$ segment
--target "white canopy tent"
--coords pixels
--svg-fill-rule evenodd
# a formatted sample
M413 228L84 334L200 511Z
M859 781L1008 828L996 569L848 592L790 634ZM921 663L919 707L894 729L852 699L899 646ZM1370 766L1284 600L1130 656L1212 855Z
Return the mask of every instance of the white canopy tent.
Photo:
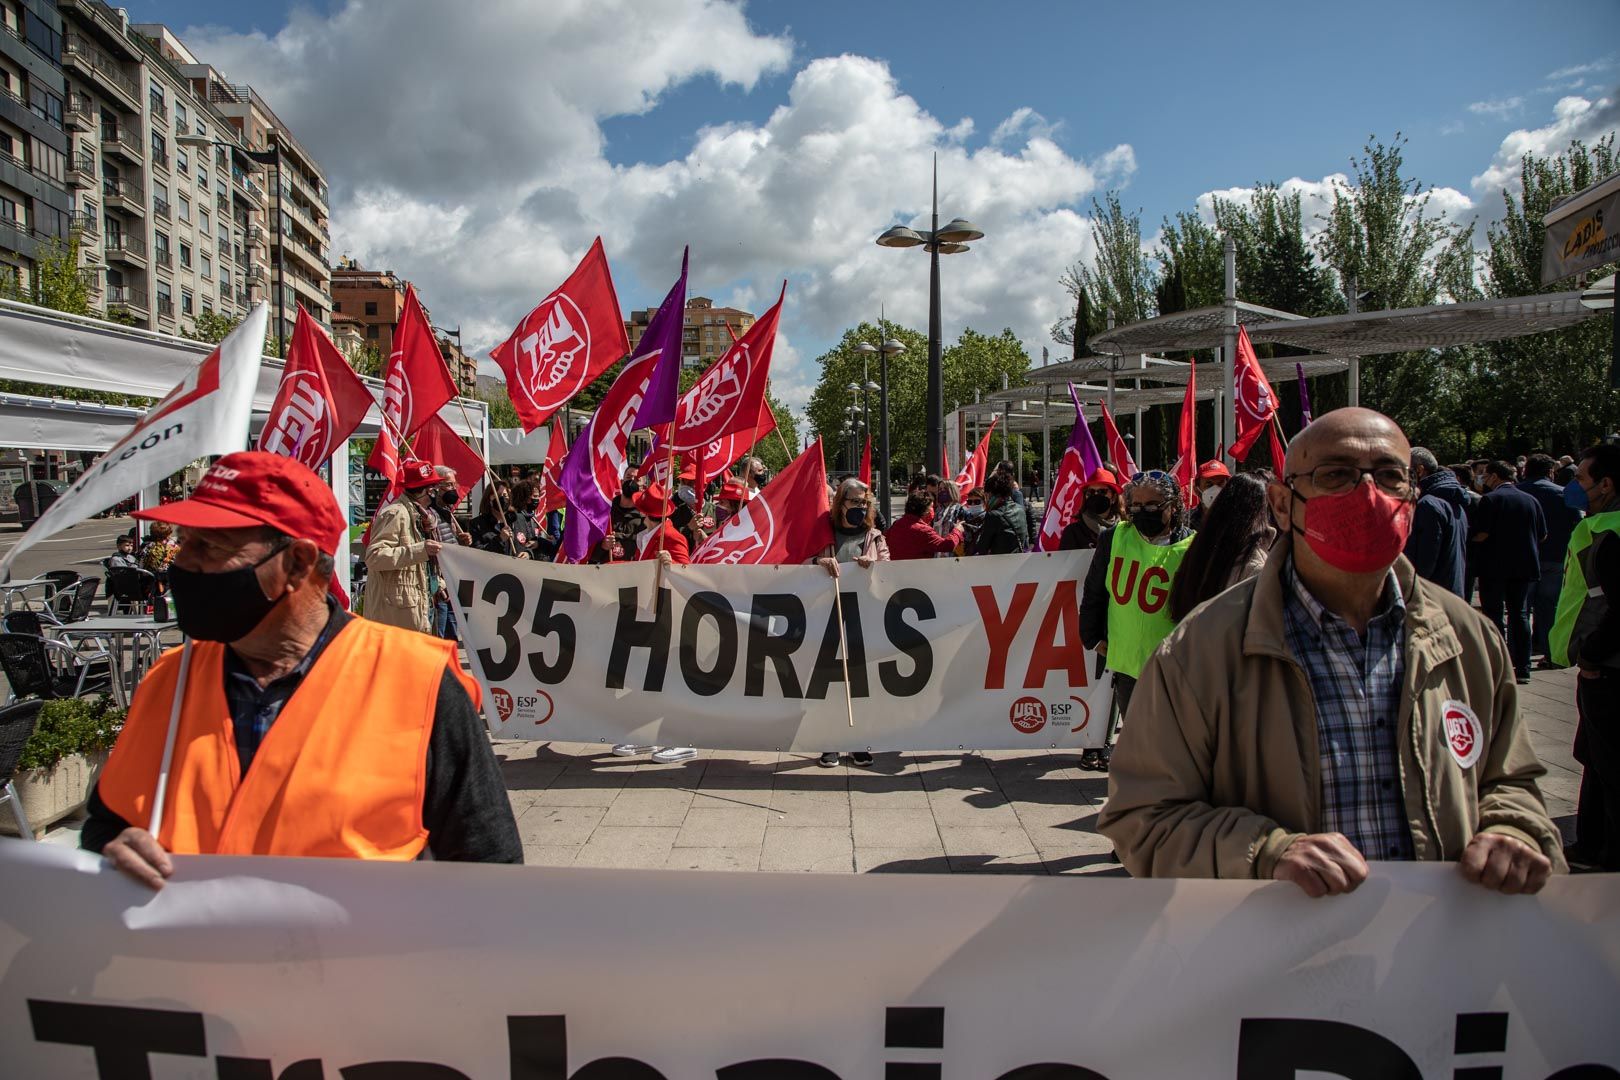
M209 344L0 299L0 377L49 386L162 398L213 349ZM146 410L26 395L0 394L0 446L94 452L110 448ZM438 414L457 435L473 439L478 447L489 447L488 411L483 401L457 397ZM281 359L265 356L253 402L255 430L262 423L275 399L285 365ZM341 511L348 519L352 500L348 440L342 442L330 460L330 482ZM381 429L381 411L374 405L352 437L374 437ZM348 588L349 560L338 559L338 573ZM383 382L365 377L367 388L380 398ZM156 489L140 493L142 505L156 504Z

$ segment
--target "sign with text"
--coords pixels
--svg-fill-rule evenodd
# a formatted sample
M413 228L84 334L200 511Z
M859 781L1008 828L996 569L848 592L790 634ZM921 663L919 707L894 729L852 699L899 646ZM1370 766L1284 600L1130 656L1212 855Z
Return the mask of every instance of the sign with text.
M836 581L820 566L679 565L663 571L655 602L656 566L651 562L584 566L530 563L461 547L440 552L440 565L456 597L469 658L487 693L492 729L502 738L675 745L741 750L898 750L1076 748L1102 745L1111 698L1078 634L1079 593L1090 551L879 563L868 571L847 563ZM833 589L841 590L842 634Z
M1354 894L1312 901L1288 883L894 874L774 874L538 868L239 857L176 857L176 876L156 895L81 852L6 839L0 848L0 1031L6 1076L423 1080L855 1080L904 1075L956 1080L1277 1080L1305 1075L1377 1080L1474 1075L1530 1080L1613 1077L1620 1050L1612 1014L1620 993L1620 875L1557 878L1537 897L1493 895L1445 865L1381 864Z

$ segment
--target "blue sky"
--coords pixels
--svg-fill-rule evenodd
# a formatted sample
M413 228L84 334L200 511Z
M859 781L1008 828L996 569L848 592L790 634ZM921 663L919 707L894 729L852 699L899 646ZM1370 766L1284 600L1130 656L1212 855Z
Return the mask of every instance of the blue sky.
M655 303L694 232L694 289L756 307L784 275L791 282L780 381L797 404L815 381L812 359L879 298L911 325L921 325L926 267L869 245L879 230L925 209L929 151L942 151L943 212L974 217L991 235L947 272L947 330L1014 328L1036 354L1066 301L1056 277L1087 249L1091 197L1118 186L1127 207L1142 209L1146 230L1210 192L1299 177L1309 207L1369 136L1407 135L1407 172L1443 190L1435 205L1457 221L1496 215L1518 153L1614 129L1620 8L1608 1L1364 3L1350 7L1278 3L815 3L757 0L740 10L722 0L449 4L427 1L231 4L131 2L132 20L168 22L202 55L263 92L327 166L334 193L334 246L418 280L439 318L459 319L494 342L602 233L626 309Z

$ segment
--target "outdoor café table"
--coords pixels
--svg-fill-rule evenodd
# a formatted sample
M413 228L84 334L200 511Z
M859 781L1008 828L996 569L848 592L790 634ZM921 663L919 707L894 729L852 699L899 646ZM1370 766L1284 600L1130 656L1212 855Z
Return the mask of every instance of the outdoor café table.
M115 701L125 706L150 662L154 662L161 651L161 633L177 628L175 620L157 621L150 615L138 615L92 617L73 623L48 628L48 632L55 638L64 640L85 639L108 642ZM124 645L130 644L130 662L127 670L124 663Z
M30 599L27 595L28 590L38 588L43 590L41 601L48 601L60 583L56 579L46 578L34 578L36 579L16 580L0 584L0 593L3 593L3 612L11 612L17 598L21 597L26 608Z

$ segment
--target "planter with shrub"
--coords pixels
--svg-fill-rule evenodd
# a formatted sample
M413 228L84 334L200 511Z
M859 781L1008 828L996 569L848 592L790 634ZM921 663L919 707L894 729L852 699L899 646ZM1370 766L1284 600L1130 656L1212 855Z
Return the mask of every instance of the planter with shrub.
M24 747L13 781L24 813L37 838L51 825L81 810L88 802L89 793L124 723L125 710L116 706L109 697L56 699L43 703L35 730ZM0 814L0 831L15 836L17 828L9 813Z

